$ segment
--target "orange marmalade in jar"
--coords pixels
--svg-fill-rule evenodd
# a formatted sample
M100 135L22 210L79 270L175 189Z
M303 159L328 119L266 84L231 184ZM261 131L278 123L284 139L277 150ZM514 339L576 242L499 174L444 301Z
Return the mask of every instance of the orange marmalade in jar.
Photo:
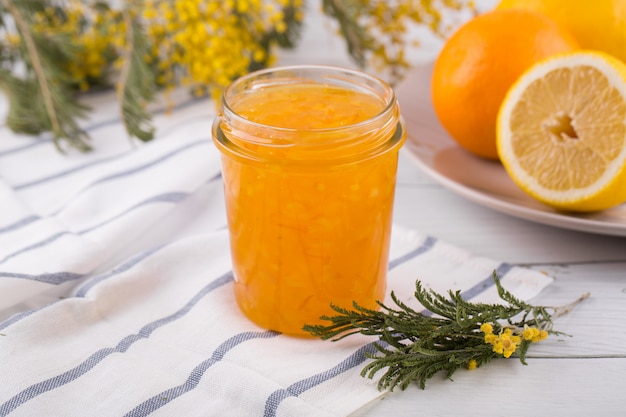
M330 304L348 308L355 302L366 308L378 309L377 300L384 300L398 152L405 139L405 128L393 90L380 79L358 71L326 66L295 66L258 71L236 80L225 90L219 114L213 126L213 139L222 155L222 168L234 277L235 298L244 314L262 327L294 335L304 335L303 325L322 323L320 316L334 314Z

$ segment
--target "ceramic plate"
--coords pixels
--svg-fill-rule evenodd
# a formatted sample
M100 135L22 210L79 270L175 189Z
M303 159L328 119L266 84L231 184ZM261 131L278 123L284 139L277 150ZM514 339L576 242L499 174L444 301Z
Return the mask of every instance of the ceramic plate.
M434 180L450 190L476 203L507 214L535 222L568 229L608 235L626 236L626 204L605 211L587 214L563 214L531 198L515 185L499 162L484 160L470 154L459 147L440 125L431 105L430 96L430 77L432 65L413 69L396 89L403 115L407 123L408 137L404 150L413 162Z

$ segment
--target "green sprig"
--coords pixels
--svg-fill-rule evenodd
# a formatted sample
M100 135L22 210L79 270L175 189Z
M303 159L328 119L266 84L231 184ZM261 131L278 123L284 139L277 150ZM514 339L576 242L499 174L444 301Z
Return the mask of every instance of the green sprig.
M79 126L76 119L84 117L88 107L78 102L64 84L63 64L73 59L70 43L65 41L62 36L44 37L32 30L31 16L45 6L46 2L42 0L21 1L9 0L0 0L0 5L13 19L16 29L23 41L19 53L25 66L25 74L20 78L4 67L0 72L0 87L9 97L10 110L7 119L7 126L17 133L38 134L45 131L52 132L54 143L59 150L63 150L60 140L65 139L69 145L84 151L90 149L86 134Z
M154 129L151 124L151 115L146 109L146 104L153 100L157 89L154 74L143 57L148 54L149 44L139 20L133 17L131 6L127 5L123 11L123 15L127 28L127 43L119 82L117 86L118 100L121 110L123 122L127 131L131 137L135 137L142 141L150 141L154 136ZM141 6L142 2L136 2L135 6Z
M373 36L359 23L359 10L362 6L359 2L342 0L323 0L322 7L325 14L338 22L341 35L345 40L349 55L361 67L365 67L368 52L371 52L375 47L375 42Z
M322 339L336 341L355 334L378 336L378 342L373 343L378 353L365 355L371 360L363 369L361 375L371 379L381 371L385 371L377 384L380 390L399 388L404 390L415 380L423 390L428 379L443 371L448 379L460 368L473 368L503 356L495 344L486 342L488 334L500 342L505 339L518 341L507 347L515 349L515 354L524 365L527 351L534 340L527 339L524 331L530 328L539 329L550 334L563 334L552 329L554 319L568 312L590 294L584 295L574 302L564 307L533 306L517 298L503 287L495 271L493 277L498 293L504 304L473 303L463 299L460 291L449 291L447 297L431 290L425 289L420 281L416 282L415 297L428 312L418 312L401 301L391 292L391 297L397 308L391 308L380 302L380 311L364 308L355 303L352 310L331 306L339 315L322 317L329 325L305 325L304 330ZM490 325L490 332L483 331L482 324Z

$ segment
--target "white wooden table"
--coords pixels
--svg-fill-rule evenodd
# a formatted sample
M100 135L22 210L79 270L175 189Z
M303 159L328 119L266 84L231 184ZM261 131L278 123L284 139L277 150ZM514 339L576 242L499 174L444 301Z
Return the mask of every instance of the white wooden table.
M581 416L626 415L626 261L626 238L613 237L566 230L518 219L468 201L434 182L414 165L405 153L401 153L397 189L394 221L480 255L543 271L556 280L531 302L543 305L563 305L590 291L591 296L571 313L555 322L555 329L568 333L573 337L552 337L532 347L528 356L528 366L522 366L518 360L498 360L471 372L457 371L453 382L437 376L429 381L424 392L414 386L405 391L395 391L356 412L353 416L526 416ZM315 16L311 16L300 46L295 52L283 53L281 64L307 63L353 65L345 55L342 41L332 35L332 30ZM432 58L437 45L426 45L414 62L425 62Z

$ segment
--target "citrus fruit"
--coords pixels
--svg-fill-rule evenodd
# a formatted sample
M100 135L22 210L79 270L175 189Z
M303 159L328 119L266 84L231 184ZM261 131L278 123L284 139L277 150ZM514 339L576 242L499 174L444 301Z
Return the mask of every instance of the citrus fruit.
M504 100L498 116L497 142L500 159L513 181L529 194L539 200L558 209L580 212L602 210L626 201L626 64L616 58L604 53L592 51L580 51L551 57L531 67L511 88Z
M495 131L498 110L507 90L526 69L541 59L553 54L578 49L578 45L571 35L550 19L536 12L519 10L497 10L480 15L461 26L445 43L434 64L431 82L431 92L434 109L442 125L455 141L468 151L485 158L497 159Z
M496 9L505 9L514 8L537 11L551 18L560 24L574 36L582 48L598 50L611 54L622 60L626 61L626 1L621 0L501 0Z

